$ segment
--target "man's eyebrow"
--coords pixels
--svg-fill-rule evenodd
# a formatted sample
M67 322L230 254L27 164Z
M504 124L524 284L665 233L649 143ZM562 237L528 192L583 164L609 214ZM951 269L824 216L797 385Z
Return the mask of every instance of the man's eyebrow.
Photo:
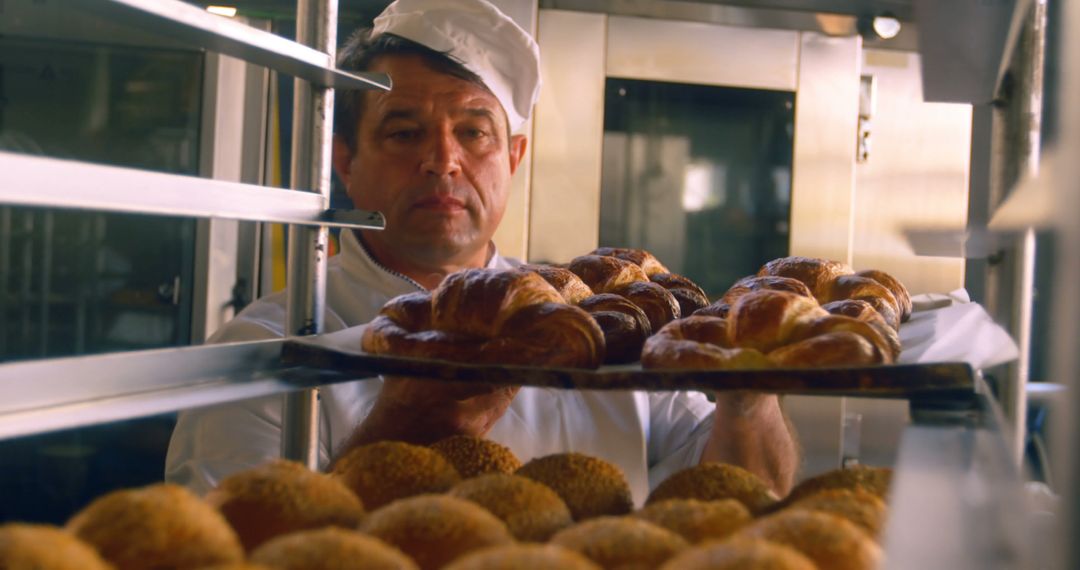
M416 117L418 113L416 111L407 109L399 109L397 110L391 110L386 112L381 118L380 123L385 123L391 120L400 119L412 119Z
M487 118L493 122L496 122L496 118L495 114L491 109L484 107L472 107L464 109L464 114L475 117Z

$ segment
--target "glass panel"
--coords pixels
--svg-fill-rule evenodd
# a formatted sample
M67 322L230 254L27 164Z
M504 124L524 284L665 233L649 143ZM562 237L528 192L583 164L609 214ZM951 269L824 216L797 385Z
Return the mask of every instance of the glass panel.
M767 260L787 255L790 218L794 93L608 78L606 88L600 231L600 245L643 248L652 252L673 271L693 279L714 299L739 278L754 273Z
M184 219L31 208L0 208L0 308L4 317L0 332L0 360L67 355L187 344L190 336L190 290L195 221ZM0 38L0 149L182 174L197 174L202 62L200 53L9 38Z
M196 221L188 219L35 208L0 206L0 361L182 345L189 344ZM203 63L202 53L0 37L0 149L182 174L197 174ZM59 523L94 498L114 489L160 482L173 415L0 441L4 469L0 470L0 519Z

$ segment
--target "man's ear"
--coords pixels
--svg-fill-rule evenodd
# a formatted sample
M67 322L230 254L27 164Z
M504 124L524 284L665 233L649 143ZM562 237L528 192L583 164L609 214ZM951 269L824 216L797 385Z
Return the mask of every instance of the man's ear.
M342 183L348 190L352 165L352 161L354 154L352 150L346 142L344 138L339 135L334 135L332 145L332 166L336 175Z
M515 173L521 161L525 155L527 147L527 136L518 134L520 135L512 135L509 142L510 164L510 172L512 176Z

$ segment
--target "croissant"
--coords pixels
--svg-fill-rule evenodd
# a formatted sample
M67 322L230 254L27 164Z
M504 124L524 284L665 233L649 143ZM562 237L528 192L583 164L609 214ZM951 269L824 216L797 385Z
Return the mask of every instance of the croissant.
M836 306L837 310L852 311L859 308L872 314L863 319L827 312L812 297L784 291L760 289L744 293L731 304L717 303L698 311L695 315L671 322L646 342L642 354L642 365L647 368L760 368L772 366L799 367L875 364L893 362L900 346L894 332L864 301L850 301L864 306ZM701 313L726 308L726 317L705 316Z
M821 259L793 256L770 261L759 270L758 276L776 276L797 279L806 285L816 299L822 304L845 299L855 299L867 301L880 313L887 323L895 329L910 317L911 309L910 295L904 286L889 274L876 270L868 270L855 273L847 264Z
M855 272L850 267L842 263L828 260L796 256L774 259L766 264L758 271L757 276L773 276L793 278L805 284L809 289L812 295L821 302L827 302L826 292L833 280L842 275L847 275Z
M594 295L594 291L575 274L567 269L550 265L538 264L526 264L518 267L520 269L538 274L557 290L567 303L577 305L583 300Z
M910 317L912 310L912 303L910 295L905 286L898 280L889 274L879 270L864 270L856 273L856 275L873 279L890 290L894 296L900 308L900 318L901 322L906 322Z
M584 299L577 305L587 312L596 320L604 334L606 349L605 363L623 363L636 361L640 355L643 344L653 332L648 318L643 310L625 297L613 294L597 294Z
M577 276L596 293L602 293L609 292L616 287L633 282L643 282L648 281L648 277L639 265L615 257L594 255L585 255L574 258L566 267Z
M708 298L704 291L696 283L681 275L670 273L656 273L648 275L650 280L670 291L679 304L681 315L690 315L709 304Z
M641 357L643 368L693 369L728 368L753 369L770 367L771 363L765 355L755 349L732 347L727 338L728 327L725 319L703 316L690 316L670 323L646 341Z
M877 330L889 345L891 354L894 361L898 358L902 349L901 342L895 328L887 323L879 311L866 301L846 299L825 304L821 307L831 314L848 316L865 322Z
M816 336L776 349L768 354L768 358L778 366L787 367L817 367L867 365L877 363L877 350L863 337L851 331L839 331Z
M752 276L741 279L729 288L721 298L720 302L731 304L741 296L753 291L762 290L769 290L784 291L812 298L814 297L807 285L796 279L777 276Z
M637 360L642 346L646 339L653 331L648 318L641 308L622 296L608 293L596 294L576 275L567 269L548 265L530 264L519 268L538 274L556 289L568 303L575 305L589 313L601 328L605 338L605 363L623 363Z
M814 299L781 291L762 290L748 293L739 298L731 307L728 317L731 343L735 346L753 348L766 353L788 342L798 326L804 321L828 314Z
M643 269L631 262L615 257L592 255L587 255L574 258L567 267L596 293L611 293L624 296L644 311L654 332L667 323L681 316L680 306L673 294L663 287L649 281Z
M471 362L596 368L604 358L604 337L596 321L583 310L565 303L559 293L539 275L521 270L468 269L450 275L431 293L412 293L391 299L366 329L361 341L362 349L370 353Z
M646 275L651 276L656 274L669 273L669 271L660 261L647 251L639 249L607 247L600 247L593 251L591 255L614 257L629 261L642 268Z
M662 286L673 294L679 303L681 315L687 316L709 304L707 295L698 285L686 277L672 273L654 256L646 250L626 248L600 247L593 251L590 255L613 257L630 262L642 268L649 280Z
M895 327L899 326L901 313L899 305L891 291L876 281L872 279L855 275L844 275L835 279L827 289L826 300L823 304L837 300L850 299L866 301L877 310L889 325Z
M801 320L797 325L788 339L789 343L796 343L810 338L841 331L854 333L869 342L872 347L872 362L885 363L892 363L895 357L893 345L886 338L881 331L868 323L848 316L832 314L828 314L823 316Z

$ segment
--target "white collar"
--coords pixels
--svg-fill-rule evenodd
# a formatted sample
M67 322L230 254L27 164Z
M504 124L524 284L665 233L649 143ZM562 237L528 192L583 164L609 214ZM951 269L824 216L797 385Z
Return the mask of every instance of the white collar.
M416 290L427 290L412 278L386 267L375 259L352 230L342 230L341 235L341 253L344 269L355 279L375 279L374 286L391 290L398 290L405 284ZM491 246L493 253L486 264L486 268L497 269L507 269L518 265L517 261L501 257L496 246L492 241Z

